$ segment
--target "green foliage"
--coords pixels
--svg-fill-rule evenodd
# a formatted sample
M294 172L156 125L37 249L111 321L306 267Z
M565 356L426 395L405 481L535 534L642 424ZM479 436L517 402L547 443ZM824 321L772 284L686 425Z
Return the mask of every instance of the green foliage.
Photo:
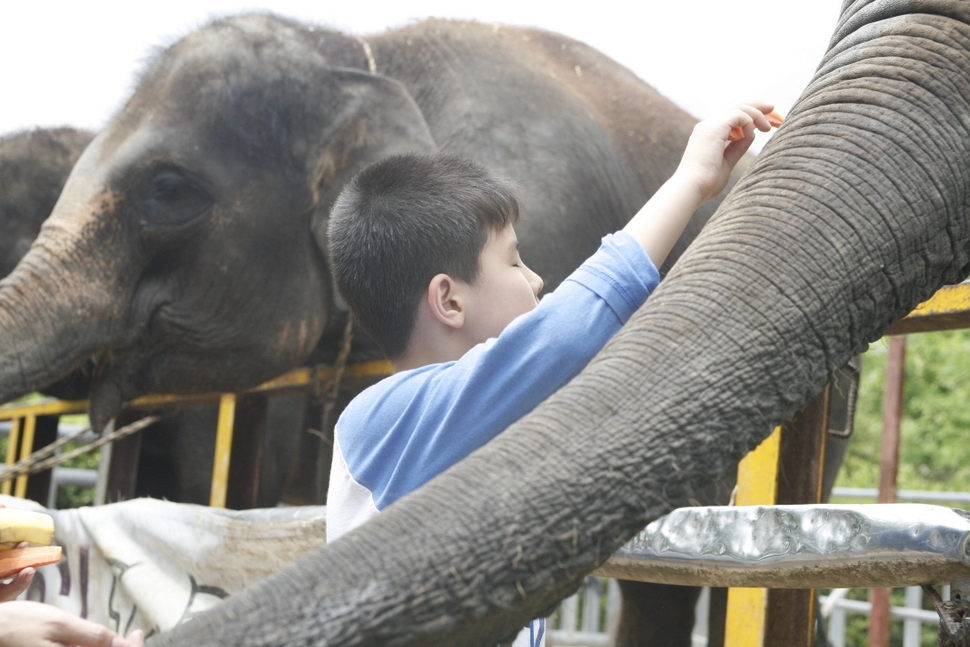
M909 335L907 339L906 372L898 481L899 489L950 491L970 491L970 393L970 329ZM863 360L860 394L855 420L855 432L837 482L839 486L878 487L883 398L888 344L884 339L872 345Z
M948 491L970 491L970 364L970 329L916 334L907 336L906 369L899 467L897 485L899 489ZM855 431L836 485L856 487L877 487L879 482L883 400L888 344L885 338L870 347L863 360L859 400L855 417ZM864 647L867 643L868 618L851 612L847 617L845 644L849 647ZM890 646L902 646L903 622L894 618L890 628ZM937 645L936 627L924 625L921 630L921 644L926 647ZM905 589L893 589L892 606L905 606ZM854 589L848 595L849 599L866 600L869 593L864 589ZM923 609L932 610L932 604L924 596Z

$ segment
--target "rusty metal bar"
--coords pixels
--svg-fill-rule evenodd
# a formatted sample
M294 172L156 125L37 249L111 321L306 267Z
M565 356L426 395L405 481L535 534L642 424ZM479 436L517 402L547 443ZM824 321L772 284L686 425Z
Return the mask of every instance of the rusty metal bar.
M889 340L883 408L883 425L881 446L879 496L878 503L894 503L896 491L899 456L900 434L905 376L905 360L906 340L905 336L890 336ZM871 609L867 645L871 647L888 647L890 639L890 628L891 588L873 588L869 594Z
M890 336L889 341L883 409L883 424L880 466L879 503L895 503L896 494L900 441L900 428L903 411L905 371L906 336Z

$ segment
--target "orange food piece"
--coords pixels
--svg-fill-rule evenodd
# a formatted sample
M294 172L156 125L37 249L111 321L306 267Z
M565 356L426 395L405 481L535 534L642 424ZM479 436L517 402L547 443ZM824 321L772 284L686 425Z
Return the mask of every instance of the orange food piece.
M765 115L765 116L771 126L775 128L779 127L783 123L784 119L781 115L774 111L773 111ZM744 131L742 127L738 126L731 129L728 137L729 141L739 141L744 139Z
M35 567L57 563L61 560L62 549L58 546L44 546L37 547L16 548L0 553L0 579L9 577L28 567Z

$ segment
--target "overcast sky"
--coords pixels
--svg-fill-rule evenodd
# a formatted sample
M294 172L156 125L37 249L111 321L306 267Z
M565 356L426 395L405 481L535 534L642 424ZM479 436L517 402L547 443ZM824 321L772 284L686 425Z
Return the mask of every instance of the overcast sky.
M840 0L815 0L783 3L748 0L682 0L678 2L607 0L578 3L495 0L484 2L441 0L356 1L344 3L292 0L247 3L224 0L172 0L162 3L89 1L75 2L34 2L2 2L0 12L0 134L36 126L69 125L97 129L106 123L131 91L134 76L154 47L164 46L213 17L248 10L272 10L280 14L365 36L429 16L462 18L543 27L582 40L619 61L695 116L705 118L750 97L773 101L784 114L805 87L824 51L838 16Z

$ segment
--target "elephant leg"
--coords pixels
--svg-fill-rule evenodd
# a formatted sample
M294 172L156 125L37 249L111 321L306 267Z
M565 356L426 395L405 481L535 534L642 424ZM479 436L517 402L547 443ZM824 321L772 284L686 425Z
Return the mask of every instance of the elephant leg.
M695 608L701 589L697 587L688 587L619 580L622 597L622 601L615 642L616 647L651 646L690 646L695 617ZM690 500L693 505L728 505L736 480L736 469L732 469L706 487L698 490ZM716 600L712 594L712 607L709 618L709 635L723 637L724 612L715 608ZM711 642L712 647L721 643Z
M286 492L300 482L300 474L294 473L294 466L299 467L299 457L302 453L303 436L311 436L311 440L319 442L316 438L305 432L308 420L312 421L307 411L309 396L302 394L270 397L268 401L266 426L261 455L259 489L257 497L257 507L274 507L281 501L303 504L312 503L311 499L303 498L298 494L288 498Z
M214 451L215 430L219 409L213 404L187 406L149 426L143 432L134 493L135 497L147 497L160 498L183 503L208 504Z
M718 587L710 589L710 604L708 614L708 647L723 647L725 638L725 634L727 603L727 588Z
M699 587L689 587L620 580L619 584L622 594L622 605L614 643L616 647L690 647L695 617L694 609L701 590Z
M283 490L283 502L293 505L316 505L325 504L333 451L334 426L340 414L354 394L339 392L328 420L324 420L324 407L319 398L307 397L303 417L304 422L297 444L298 449L293 456L289 477Z

